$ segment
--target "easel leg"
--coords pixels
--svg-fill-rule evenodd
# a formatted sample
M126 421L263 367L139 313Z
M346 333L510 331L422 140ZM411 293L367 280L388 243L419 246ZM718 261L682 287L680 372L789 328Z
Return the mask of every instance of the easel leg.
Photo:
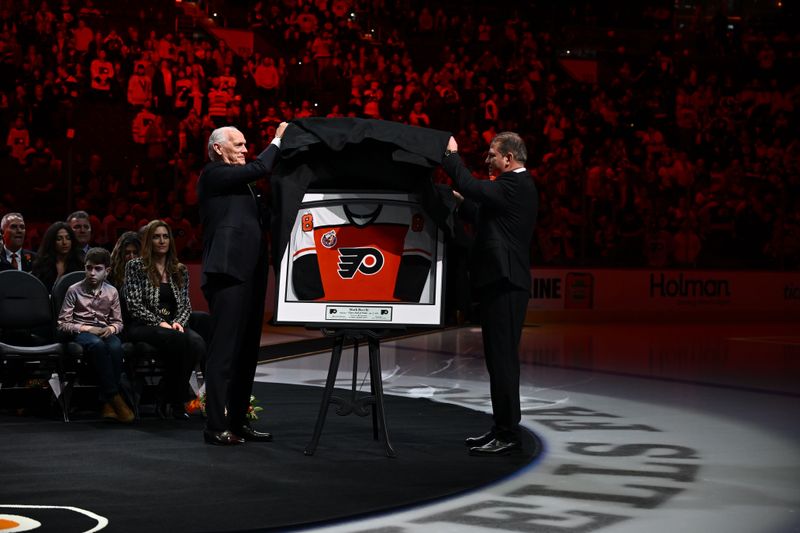
M370 393L374 400L371 406L371 413L373 432L373 439L378 442L379 439L379 427L377 407L377 399L375 390L374 386L374 382L371 377L370 382Z
M344 336L336 337L333 347L329 369L323 396L311 443L305 449L304 454L308 456L313 455L316 449L325 421L337 374L344 342Z
M351 392L351 402L355 405L357 398L357 382L358 360L358 356L359 340L354 338L353 353L352 369Z
M370 338L369 343L370 373L371 383L375 396L375 406L377 410L377 415L383 434L386 450L387 457L396 457L396 452L392 447L389 439L385 416L383 397L382 377L380 361L380 345L378 339Z

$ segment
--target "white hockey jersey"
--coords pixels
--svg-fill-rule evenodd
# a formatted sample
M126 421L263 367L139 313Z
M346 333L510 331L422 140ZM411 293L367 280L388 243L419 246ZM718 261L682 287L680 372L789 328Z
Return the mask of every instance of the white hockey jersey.
M296 220L290 246L292 289L299 300L364 302L391 301L419 302L430 272L436 241L436 229L434 224L417 206L388 204L350 202L345 205L326 206L301 209Z

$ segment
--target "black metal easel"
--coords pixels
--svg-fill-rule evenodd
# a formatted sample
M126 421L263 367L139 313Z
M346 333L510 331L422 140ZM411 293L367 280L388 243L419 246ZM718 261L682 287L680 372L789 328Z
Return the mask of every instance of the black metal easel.
M379 428L382 432L386 450L386 456L394 458L396 454L389 440L384 407L382 379L380 360L380 338L383 332L366 329L338 329L334 330L322 330L325 335L334 335L334 343L324 392L312 439L304 452L307 456L314 455L325 421L329 404L334 404L338 406L336 413L342 417L352 413L361 416L366 416L371 410L373 426L373 438L379 441ZM352 389L349 398L334 396L333 392L343 347L347 338L354 342L353 351ZM357 392L358 350L359 342L366 340L369 349L370 395L359 396Z

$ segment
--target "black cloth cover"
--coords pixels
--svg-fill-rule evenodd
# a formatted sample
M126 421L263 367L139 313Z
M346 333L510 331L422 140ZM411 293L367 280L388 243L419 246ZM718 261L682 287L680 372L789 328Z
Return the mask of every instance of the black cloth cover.
M277 272L304 194L309 190L333 190L398 191L418 194L423 208L449 238L452 234L455 203L449 187L435 186L431 179L434 171L441 163L451 133L379 120L352 118L307 118L293 121L282 138L280 156L271 176L272 214L271 219L273 264Z

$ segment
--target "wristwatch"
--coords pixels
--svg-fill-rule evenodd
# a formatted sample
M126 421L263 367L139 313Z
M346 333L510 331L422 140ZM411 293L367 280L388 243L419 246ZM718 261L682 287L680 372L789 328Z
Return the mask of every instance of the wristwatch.
M458 150L454 150L446 149L444 153L444 157L447 157L453 154L458 153Z

